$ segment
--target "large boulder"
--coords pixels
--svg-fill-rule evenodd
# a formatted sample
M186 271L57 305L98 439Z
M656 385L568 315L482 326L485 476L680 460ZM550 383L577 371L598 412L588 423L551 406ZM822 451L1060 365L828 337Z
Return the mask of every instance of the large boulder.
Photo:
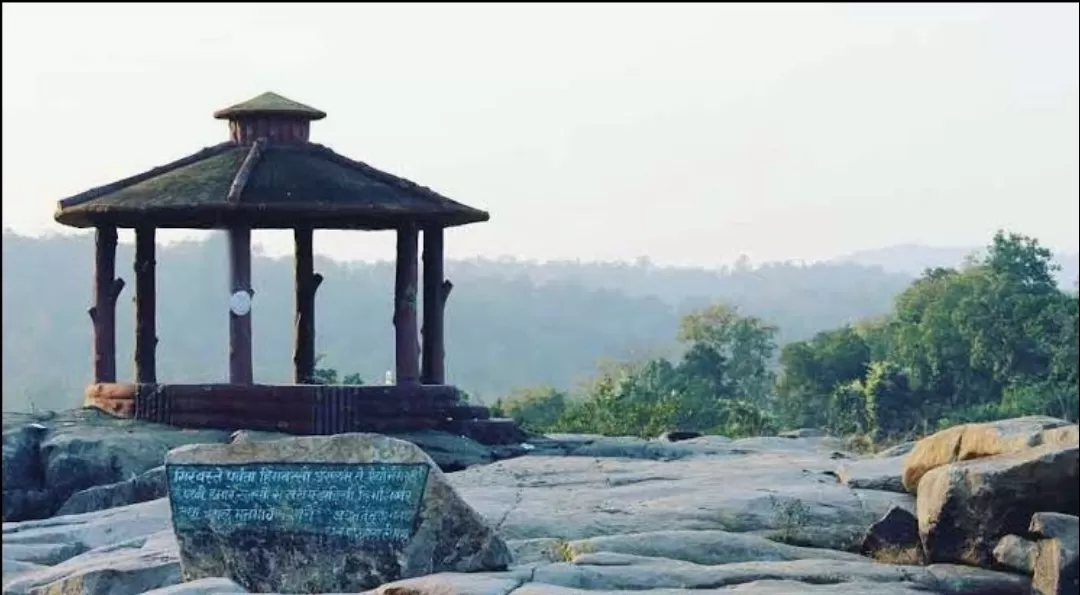
M935 468L951 463L999 455L1019 452L1047 444L1075 444L1080 442L1080 433L1076 424L1056 418L1040 416L1031 416L987 423L959 425L939 432L918 441L906 459L902 477L903 485L909 492L915 492L923 475Z
M40 445L47 428L30 417L22 415L15 419L8 419L12 414L5 414L5 425L3 429L2 466L3 504L2 519L6 521L47 516L54 507L55 499L49 491L45 489L45 476L40 454Z
M44 487L44 472L39 455L39 447L48 427L36 422L30 422L25 425L4 428L3 432L2 455L3 459L2 472L2 483L5 490L34 489Z
M1029 528L1031 533L1041 538L1038 543L1034 564L1033 591L1038 595L1074 595L1080 591L1080 562L1077 557L1080 552L1080 520L1077 516L1052 513L1036 513L1032 518Z
M51 517L75 494L93 487L126 482L162 464L167 451L183 444L228 441L228 432L212 430L192 430L114 417L95 409L79 409L46 415L4 414L4 462L3 521L19 521ZM128 491L115 485L109 496L102 493L87 495L73 503L70 512L86 511L98 505L125 505L133 502L124 495L135 495L139 490Z
M2 493L3 501L3 521L5 522L48 517L56 507L57 496L50 490L43 488L35 489L4 489Z
M3 593L13 595L36 595L40 594L135 595L180 582L180 568L174 539L169 532L161 532L153 535L138 537L88 551L55 565L21 573L3 584Z
M128 480L89 488L75 493L59 508L55 515L78 514L144 502L167 496L164 466L159 466Z
M170 530L170 510L167 499L162 499L96 512L24 521L20 523L3 523L3 556L5 560L41 566L55 566L81 554L129 541L148 538L156 533Z
M176 543L171 531L169 502L165 499L83 514L3 524L3 593L10 593L108 595L135 593L179 581L179 561Z
M1080 539L1080 519L1076 515L1051 512L1039 512L1032 515L1028 530L1034 536L1045 539L1061 539L1067 544L1076 544ZM1080 549L1074 545L1073 549Z
M229 432L213 430L195 430L131 420L114 418L100 411L86 410L72 420L53 426L41 444L46 484L59 498L58 504L65 502L75 492L92 487L126 481L163 464L166 453L177 446L195 443L221 443L228 440Z
M919 534L918 520L909 510L895 506L881 519L872 525L864 538L860 552L863 555L885 563L917 565L924 563L925 559Z
M504 569L511 562L508 547L470 506L458 496L431 458L413 443L373 434L345 434L326 437L308 436L265 442L250 441L224 445L190 445L170 451L165 465L184 576L187 580L226 576L248 590L260 592L354 592L395 580L446 571L467 572Z
M1007 534L1024 534L1034 513L1044 511L1076 514L1080 504L1076 486L1080 480L1080 447L1049 444L1021 452L950 464L932 469L922 477L918 487L917 510L921 540L928 560L932 562L959 562L988 567L994 562L993 549L1000 539Z
M1037 543L1019 536L1010 534L1003 537L999 540L993 551L994 560L1000 566L1023 574L1032 575L1037 551Z

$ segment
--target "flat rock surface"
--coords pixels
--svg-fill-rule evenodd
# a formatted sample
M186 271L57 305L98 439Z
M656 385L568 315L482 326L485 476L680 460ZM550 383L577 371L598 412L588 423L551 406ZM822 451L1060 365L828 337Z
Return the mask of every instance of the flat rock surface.
M854 490L840 484L833 473L837 462L831 458L836 446L831 439L796 439L774 438L739 440L707 437L671 444L631 440L595 441L566 450L573 456L528 456L450 474L449 479L466 500L489 519L494 519L501 534L510 539L552 537L570 540L617 534L677 530L715 530L757 534L794 544L851 551L861 540L864 530L895 505L913 510L914 500L910 495L873 490Z
M707 436L678 442L568 435L535 440L529 455L447 474L447 482L507 543L515 559L507 571L435 574L384 585L371 592L387 595L595 595L610 593L649 595L725 593L910 595L916 593L994 594L1029 593L1029 577L960 566L899 566L880 563L854 554L867 528L895 506L914 511L913 495L845 486L837 479L838 464L863 460L829 437L731 439ZM128 593L127 583L147 592L190 595L243 592L235 585L216 578L180 585L166 584L177 545L157 534L171 532L168 500L159 500L72 516L4 524L4 591L23 592ZM94 572L111 564L116 568L107 581Z

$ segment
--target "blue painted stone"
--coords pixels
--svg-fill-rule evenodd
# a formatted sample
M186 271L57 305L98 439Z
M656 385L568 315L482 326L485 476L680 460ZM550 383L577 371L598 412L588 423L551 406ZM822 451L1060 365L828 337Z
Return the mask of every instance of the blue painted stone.
M178 532L210 530L221 535L241 531L298 533L347 537L360 542L386 542L403 545L411 538L431 467L425 464L373 463L362 464L277 462L273 463L210 464L169 464L166 468L174 525Z

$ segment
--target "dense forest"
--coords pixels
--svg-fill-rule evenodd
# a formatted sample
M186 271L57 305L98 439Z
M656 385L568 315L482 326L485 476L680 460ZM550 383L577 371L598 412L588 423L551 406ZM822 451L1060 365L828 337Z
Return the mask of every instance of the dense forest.
M756 435L794 427L824 428L836 435L858 437L865 445L901 439L954 423L1041 414L1077 420L1080 403L1078 388L1080 304L1075 286L1065 290L1058 286L1052 254L1032 238L999 232L984 251L959 267L929 268L897 296L890 312L784 344L779 350L779 367L769 365L778 348L779 327L769 320L741 310L736 304L716 303L683 316L677 337L684 349L680 358L654 358L605 364L590 383L574 393L549 386L520 390L497 402L494 408L535 430L653 436L669 430L697 431L735 436Z
M679 360L688 347L675 333L685 315L721 303L775 327L769 339L778 346L813 338L817 333L889 313L896 298L912 281L911 275L874 266L874 258L896 259L896 255L863 255L859 264L841 261L809 265L786 263L752 266L744 260L725 270L659 267L642 260L636 263L523 262L509 259L452 261L446 271L456 285L447 310L448 376L477 401L490 403L522 387L545 386L572 393L589 384L598 361ZM91 290L92 237L86 235L31 238L7 232L3 235L3 409L64 408L78 405L90 371L90 325L86 312ZM165 381L220 381L227 376L227 326L223 308L226 280L224 239L216 235L209 240L160 247L158 285L159 378ZM327 279L318 292L317 345L323 370L340 370L341 378L379 380L393 365L391 307L392 263L345 263L319 258L315 266ZM256 380L285 383L290 378L292 323L292 260L257 257L254 263L255 306L254 315ZM119 302L118 336L121 379L130 375L133 315L129 288ZM131 245L120 245L118 275L130 277ZM780 351L773 350L765 365L771 375L777 373ZM1064 260L1075 278L1075 255Z

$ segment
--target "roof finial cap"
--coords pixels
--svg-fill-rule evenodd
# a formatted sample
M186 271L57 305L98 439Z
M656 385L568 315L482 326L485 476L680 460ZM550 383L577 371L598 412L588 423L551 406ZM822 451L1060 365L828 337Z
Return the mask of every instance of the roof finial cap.
M213 114L216 119L233 120L274 116L290 119L311 121L323 119L327 114L322 111L289 99L272 92L267 92L249 100L217 111Z

